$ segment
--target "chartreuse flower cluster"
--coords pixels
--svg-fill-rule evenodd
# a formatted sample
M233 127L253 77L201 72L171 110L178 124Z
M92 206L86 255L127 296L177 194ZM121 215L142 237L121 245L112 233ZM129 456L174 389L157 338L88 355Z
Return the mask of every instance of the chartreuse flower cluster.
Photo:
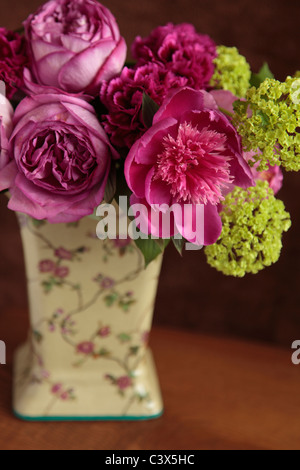
M269 165L282 165L285 169L296 171L300 170L300 83L299 77L287 77L286 82L280 82L274 79L267 78L262 82L258 88L253 87L248 90L246 96L246 101L238 101L234 103L235 113L233 122L243 139L244 150L248 151L252 150L258 153L253 159L260 162L258 169L260 171L267 169Z
M222 45L217 47L217 51L218 55L216 59L214 59L215 71L210 83L211 86L215 88L231 91L235 96L244 97L250 85L251 72L250 67L244 56L240 55L236 47L227 47Z
M205 251L208 263L225 274L242 277L247 273L255 273L277 261L279 257L282 245L281 239L283 232L288 230L291 226L290 215L285 210L283 202L275 198L273 192L269 187L267 182L257 181L256 186L245 190L236 187L233 192L226 196L221 214L223 226L221 235L215 244L206 247Z

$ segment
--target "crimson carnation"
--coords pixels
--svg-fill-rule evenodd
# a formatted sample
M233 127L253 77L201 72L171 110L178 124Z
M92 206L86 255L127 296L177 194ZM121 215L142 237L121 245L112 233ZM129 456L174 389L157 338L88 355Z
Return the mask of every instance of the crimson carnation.
M210 80L214 71L214 66L213 61L217 55L216 46L213 40L207 35L198 34L193 25L184 23L177 25L170 23L165 26L160 26L153 30L149 36L145 38L137 37L132 46L132 53L139 66L149 62L159 63L178 76L186 77L188 86L197 90L208 88Z
M108 112L103 118L104 120L103 125L106 131L110 136L111 142L118 147L124 147L131 148L134 143L146 130L142 117L142 109L143 93L147 93L159 106L168 92L172 89L185 86L187 82L187 78L177 76L171 71L167 70L159 64L150 63L134 69L125 67L120 76L102 84L100 95L101 102L107 107Z
M7 30L4 28L0 28L0 80L4 81L6 85L6 94L9 100L13 97L17 90L23 88L23 71L28 62L26 51L25 39L18 34Z

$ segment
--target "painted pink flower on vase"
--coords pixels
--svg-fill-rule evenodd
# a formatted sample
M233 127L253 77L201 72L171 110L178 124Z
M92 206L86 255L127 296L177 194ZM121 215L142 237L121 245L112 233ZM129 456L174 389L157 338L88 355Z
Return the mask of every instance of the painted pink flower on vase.
M119 388L122 392L123 391L132 386L132 379L128 376L121 376L116 380L116 384Z
M105 289L109 289L113 287L115 283L116 282L112 279L108 277L104 278L101 282L101 287Z
M167 97L154 117L152 127L132 146L125 163L125 174L128 185L132 191L131 204L142 204L155 212L166 212L166 207L176 206L172 213L174 218L173 231L164 234L164 229L158 216L152 220L151 211L142 212L144 231L160 237L168 237L178 233L191 242L198 245L208 245L216 242L221 232L222 226L218 208L225 195L234 185L246 188L254 184L250 168L243 157L240 138L228 118L219 111L216 101L210 94L204 91L196 91L189 88L184 88L174 91ZM203 233L195 232L195 214L201 204L204 210L204 220ZM189 211L185 211L188 204Z
M132 48L132 53L139 66L150 62L161 64L167 69L179 76L186 77L188 86L198 90L207 88L214 71L214 67L213 60L217 55L215 42L208 36L197 33L193 25L185 23L176 25L169 23L167 25L158 27L153 30L149 36L145 38L137 37L134 42Z
M51 389L51 393L57 395L55 394L59 394L62 390L63 388L62 384L58 383L56 384L54 384Z
M73 256L72 253L68 250L62 247L59 247L59 248L55 250L55 256L61 259L67 260L71 260Z
M93 342L86 341L77 345L77 352L85 355L89 355L93 354L94 350L94 346L95 347Z
M54 275L59 278L63 279L67 277L69 275L70 271L68 267L66 266L57 266L54 272Z
M103 337L101 338L108 337L111 333L111 328L108 326L103 326L105 327L101 327L98 333L98 336Z
M118 155L111 145L107 136L97 119L94 109L84 99L57 94L46 94L33 96L22 100L15 112L15 127L10 140L11 150L11 159L0 173L0 190L9 189L11 196L7 206L12 210L27 214L38 220L45 219L52 223L60 223L74 222L89 214L93 213L94 208L102 202L112 158L118 158Z
M42 273L50 273L54 272L55 268L55 263L51 260L42 260L39 264L39 271Z
M109 10L95 0L51 0L43 5L24 22L25 32L29 50L30 66L33 75L32 80L42 85L48 86L71 93L77 93L84 92L95 97L98 94L102 80L106 80L118 74L124 65L127 50L125 40L121 36L116 20Z

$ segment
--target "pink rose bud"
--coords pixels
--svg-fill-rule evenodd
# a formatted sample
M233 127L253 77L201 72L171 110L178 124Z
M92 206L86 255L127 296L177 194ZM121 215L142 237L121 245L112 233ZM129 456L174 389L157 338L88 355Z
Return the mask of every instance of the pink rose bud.
M28 43L31 68L35 80L38 84L50 86L71 93L83 92L95 96L99 93L100 83L118 74L124 65L127 50L125 40L121 37L116 20L109 10L95 0L51 0L39 8L35 13L30 15L24 24L26 38Z

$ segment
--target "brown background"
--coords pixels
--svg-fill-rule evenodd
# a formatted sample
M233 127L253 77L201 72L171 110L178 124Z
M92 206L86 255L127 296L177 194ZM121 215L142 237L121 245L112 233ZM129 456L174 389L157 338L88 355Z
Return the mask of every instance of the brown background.
M284 181L284 187L280 194L292 216L293 226L284 239L284 248L279 262L256 276L250 275L243 279L228 278L216 272L206 264L204 252L185 253L182 260L171 247L166 253L158 295L155 322L218 334L226 334L278 343L290 347L291 342L300 336L300 320L299 309L300 293L298 265L300 261L298 241L300 232L300 201L298 189L300 185L300 174L287 174ZM299 18L300 14L300 2L293 0L265 2L261 0L226 1L222 0L107 0L105 3L117 17L122 33L129 45L137 34L146 35L156 26L171 21L177 23L186 21L194 23L198 31L211 35L218 44L236 45L247 58L255 72L264 61L268 62L276 77L280 79L300 68L299 46L300 42ZM25 279L21 245L14 214L7 210L5 197L0 195L0 317L7 309L18 310L26 305ZM1 25L13 29L20 27L21 21L40 4L40 0L0 0Z

